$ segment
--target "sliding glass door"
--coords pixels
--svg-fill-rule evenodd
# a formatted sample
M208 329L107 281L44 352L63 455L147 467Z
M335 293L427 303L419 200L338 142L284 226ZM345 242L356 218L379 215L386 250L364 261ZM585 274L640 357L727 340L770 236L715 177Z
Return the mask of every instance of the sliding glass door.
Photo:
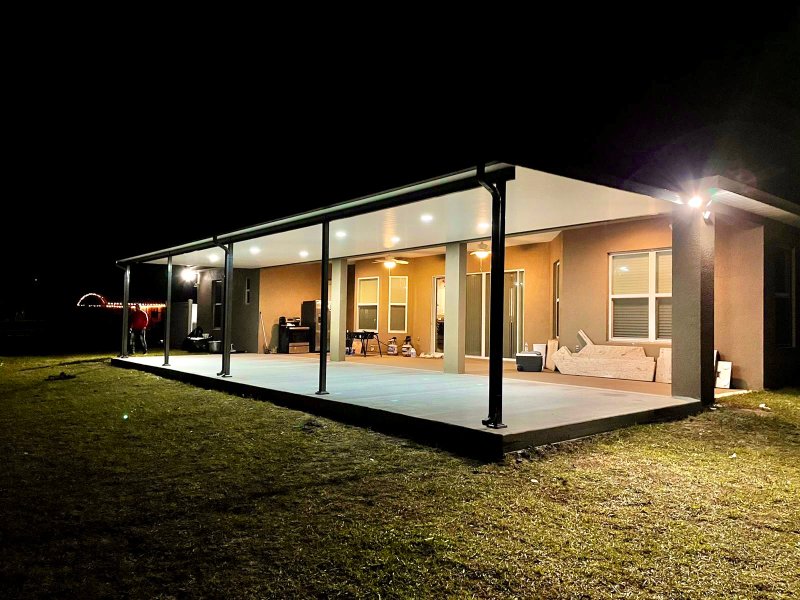
M466 355L477 357L489 357L490 305L491 273L487 273L467 274L466 288ZM524 284L524 270L515 270L504 272L504 302L503 321L499 325L503 327L503 358L513 358L522 347Z

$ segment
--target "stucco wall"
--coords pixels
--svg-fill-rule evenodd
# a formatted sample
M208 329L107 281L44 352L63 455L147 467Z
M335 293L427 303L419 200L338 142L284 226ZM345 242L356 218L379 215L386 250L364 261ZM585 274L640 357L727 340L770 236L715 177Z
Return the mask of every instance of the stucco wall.
M432 350L431 341L432 330L434 277L445 275L445 259L444 254L410 259L409 265L399 265L390 272L381 264L370 261L360 261L355 264L355 279L376 276L380 278L379 306L379 337L385 342L390 336L388 332L388 297L389 275L409 277L409 295L408 334L412 336L415 347L420 351L428 352ZM505 269L525 269L523 339L529 343L544 343L550 336L551 326L551 272L554 253L551 247L553 242L510 247L506 249ZM480 261L473 256L468 256L467 273L477 273L481 271ZM482 266L484 272L490 271L490 259L485 259ZM391 334L401 338L403 334Z
M274 348L278 346L277 328L279 317L284 316L289 318L300 316L302 302L308 300L316 300L320 298L321 286L320 287L321 269L319 263L303 264L264 268L260 270L260 285L259 308L261 312L266 332L268 346ZM258 347L263 349L264 337L259 326L258 339Z
M609 273L609 254L616 252L657 249L671 247L671 234L669 218L660 217L652 219L602 224L589 227L570 229L563 232L563 248L561 302L561 329L560 344L574 349L577 342L577 332L582 328L595 343L643 346L648 356L657 356L660 348L665 344L651 344L615 342L608 341Z
M259 270L234 269L233 284L231 341L234 348L240 351L257 352L259 347L257 338L258 320L258 305ZM210 333L213 339L220 340L222 336L221 328L213 328L213 314L212 281L224 279L224 270L220 268L201 271L197 294L198 304L198 326L202 328L205 333ZM248 306L245 302L245 281L248 276L251 280L251 301Z
M221 329L212 327L213 323L212 284L213 280L220 280L224 279L224 269L209 269L200 272L197 294L198 311L197 318L198 326L202 328L205 333L211 334L212 338L217 340L221 339Z
M764 328L763 313L764 237L763 226L745 221L718 216L715 225L715 276L714 280L715 346L719 351L722 359L733 363L732 387L743 389L760 389L764 387L763 372Z
M797 258L796 263L800 263L800 231L776 222L768 222L765 226L764 261L764 388L776 388L788 385L800 385L800 348L779 348L776 341L775 320L775 288L774 255L779 247L795 248ZM796 302L800 302L800 268L795 264L795 285L794 294ZM798 345L800 345L800 324L795 322L795 333ZM800 306L795 310L800 312Z

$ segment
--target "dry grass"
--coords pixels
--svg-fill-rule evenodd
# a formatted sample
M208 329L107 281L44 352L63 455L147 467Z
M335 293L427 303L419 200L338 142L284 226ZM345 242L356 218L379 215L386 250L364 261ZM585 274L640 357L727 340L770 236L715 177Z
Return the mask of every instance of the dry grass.
M405 441L259 402L111 367L104 358L0 358L0 440L4 465L0 471L0 589L10 597L290 597L795 598L800 592L800 394L796 391L730 397L720 409L675 423L643 426L508 458L501 464L481 464ZM46 381L64 370L76 379ZM757 409L763 401L772 411Z

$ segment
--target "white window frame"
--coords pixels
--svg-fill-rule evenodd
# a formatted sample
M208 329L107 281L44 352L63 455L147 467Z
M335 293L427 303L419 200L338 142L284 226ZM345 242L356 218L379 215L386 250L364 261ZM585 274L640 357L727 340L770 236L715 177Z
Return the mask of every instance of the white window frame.
M658 298L672 298L672 293L656 293L657 277L657 253L666 251L673 252L671 247L608 253L608 341L629 342L671 344L671 338L657 338L656 310ZM649 292L641 294L613 294L613 257L617 256L648 253L649 265ZM649 321L648 326L649 336L645 338L613 337L613 299L640 299L648 298L648 313Z
M371 331L376 332L378 331L380 320L380 276L370 276L357 278L356 291L356 331ZM360 286L362 280L377 280L377 295L375 303L360 303ZM378 328L367 328L361 327L360 318L360 309L362 306L367 307L372 306L376 306L376 324Z
M245 305L249 305L251 302L251 280L250 276L245 278L244 301Z
M409 294L408 281L408 276L389 276L389 288L388 292L389 302L388 304L389 308L387 312L387 325L388 333L407 333L408 329L408 298ZM405 286L406 294L405 302L393 302L392 297L392 279L406 279L406 284ZM393 329L391 327L391 310L393 306L404 306L404 319L405 329L401 330Z

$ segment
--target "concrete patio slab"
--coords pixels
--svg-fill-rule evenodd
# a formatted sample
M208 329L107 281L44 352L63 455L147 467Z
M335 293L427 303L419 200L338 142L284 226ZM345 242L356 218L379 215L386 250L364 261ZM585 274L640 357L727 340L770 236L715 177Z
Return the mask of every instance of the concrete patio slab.
M456 375L390 364L350 361L329 363L327 373L328 395L316 395L318 376L318 356L233 354L230 378L217 377L222 362L219 355L182 355L170 357L171 367L162 367L163 357L155 355L112 360L113 365L142 370L206 387L265 399L281 405L407 437L476 457L496 459L506 452L532 446L568 440L639 423L682 417L702 410L700 402L663 395L508 378L504 378L504 421L508 428L498 430L487 429L481 423L488 410L488 377L470 374Z

